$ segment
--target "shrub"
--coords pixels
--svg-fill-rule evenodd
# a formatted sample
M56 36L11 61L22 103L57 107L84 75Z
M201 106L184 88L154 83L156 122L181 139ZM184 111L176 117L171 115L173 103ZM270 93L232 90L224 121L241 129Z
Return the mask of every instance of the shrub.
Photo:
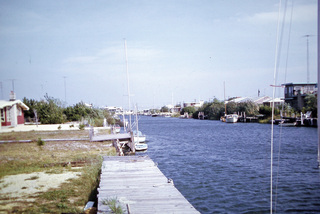
M108 205L110 209L111 209L113 213L120 214L124 213L123 209L120 203L117 199L118 198L112 198L110 199L106 199L104 202L103 200L103 204Z
M40 138L38 138L37 143L38 146L41 147L45 145L45 142Z
M85 126L84 124L80 124L79 127L80 130L84 130Z

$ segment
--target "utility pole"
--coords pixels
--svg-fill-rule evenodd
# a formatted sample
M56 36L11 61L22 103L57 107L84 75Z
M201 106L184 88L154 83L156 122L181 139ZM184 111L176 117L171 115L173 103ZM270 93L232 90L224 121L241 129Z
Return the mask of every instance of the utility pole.
M8 79L12 81L12 91L14 92L15 91L14 88L14 81L17 79Z

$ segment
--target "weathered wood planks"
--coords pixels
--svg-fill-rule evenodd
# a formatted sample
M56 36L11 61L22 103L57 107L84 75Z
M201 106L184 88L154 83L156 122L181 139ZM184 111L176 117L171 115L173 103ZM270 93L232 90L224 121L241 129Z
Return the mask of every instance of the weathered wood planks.
M105 213L111 210L103 203L108 199L117 199L126 213L136 214L145 213L199 213L184 197L174 186L172 182L168 182L168 180L149 157L136 156L114 157L107 156L104 159L101 171L101 178L100 185L98 189L98 213Z
M119 139L119 140L122 139L131 139L131 134L129 133L122 133L120 134L116 134L102 135L92 136L91 142L92 141L109 141Z

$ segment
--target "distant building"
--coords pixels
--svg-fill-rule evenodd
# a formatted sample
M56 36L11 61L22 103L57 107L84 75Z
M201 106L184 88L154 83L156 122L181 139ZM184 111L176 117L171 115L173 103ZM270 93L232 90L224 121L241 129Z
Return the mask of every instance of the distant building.
M104 108L110 112L110 113L121 114L123 112L123 108L121 107L109 106Z
M14 127L21 124L24 124L24 110L29 110L29 107L19 100L15 100L15 94L11 91L10 97L10 101L2 100L0 100L1 121L1 126L7 127L12 126Z
M171 109L171 113L179 113L181 110L181 106L175 106Z
M290 104L290 106L299 111L301 111L304 106L305 106L304 99L307 95L312 94L317 94L317 84L315 83L285 83L287 84L283 84L284 88L284 99L286 103Z
M226 104L230 102L239 103L250 101L252 101L252 99L247 97L234 97L232 98L228 99L230 100L225 101Z
M264 105L264 103L271 100L271 99L273 99L268 96L265 96L261 97L253 98L252 101L259 106Z
M204 102L205 101L200 101L198 102L184 102L183 105L184 108L187 107L191 106L197 108L199 108L203 106Z
M273 102L274 104L274 106L277 107L284 104L284 102L283 98L276 98L274 99L270 99L263 102L263 105L267 106L272 107Z
M232 102L237 103L252 102L259 106L264 105L270 105L270 103L272 99L272 98L268 96L264 96L262 97L257 97L253 98L249 97L238 97L228 100L230 101L225 101L225 103ZM281 98L277 98L275 99L279 99Z

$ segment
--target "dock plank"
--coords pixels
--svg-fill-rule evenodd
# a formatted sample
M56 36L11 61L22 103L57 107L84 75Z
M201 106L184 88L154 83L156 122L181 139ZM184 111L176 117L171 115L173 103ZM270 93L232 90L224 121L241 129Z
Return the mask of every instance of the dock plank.
M109 156L104 158L103 164L101 170L101 175L100 184L98 190L98 213L103 213L108 212L109 208L104 203L105 200L110 199L118 199L124 208L128 205L130 208L130 214L139 213L199 213L185 198L174 186L172 183L168 183L168 179L164 175L150 158L146 156L143 157L139 156L111 157Z
M109 141L119 139L119 140L124 139L131 139L131 137L130 133L119 133L121 134L116 134L100 135L92 136L91 142L92 141Z

